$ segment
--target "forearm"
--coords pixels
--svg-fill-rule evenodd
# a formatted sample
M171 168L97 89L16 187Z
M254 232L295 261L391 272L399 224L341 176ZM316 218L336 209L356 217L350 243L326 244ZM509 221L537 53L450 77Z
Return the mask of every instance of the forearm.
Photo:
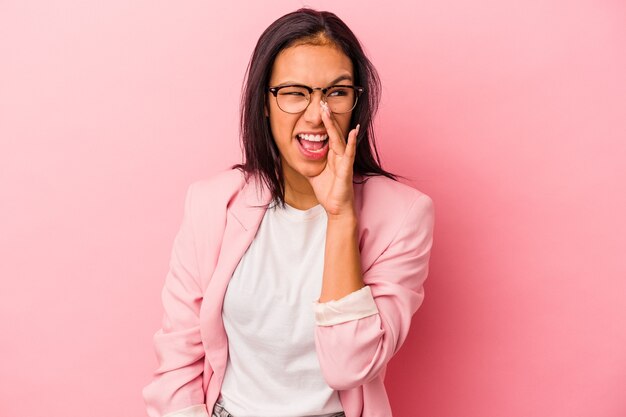
M368 294L373 308L364 306L363 313L344 319L342 306L321 304L315 305L316 313L315 341L321 368L326 381L333 389L342 390L354 388L380 375L388 362L403 344L407 337L413 315L422 303L424 296L423 284L428 274L430 252L433 238L434 209L432 200L425 194L408 204L406 216L389 217L389 223L384 226L393 231L388 234L386 229L372 230L376 238L383 239L387 236L392 237L388 244L384 241L379 242L383 253L367 254L375 260L373 264L366 263L362 278L369 284L363 287L364 292L357 291L355 295L361 295L364 302ZM343 262L331 254L329 265ZM330 249L341 253L341 248ZM399 206L398 213L404 211ZM395 219L403 219L399 224ZM334 301L339 304L343 301Z
M332 300L337 300L351 293L364 287L360 262L360 255L358 245L358 217L354 214L343 216L329 216L327 225L322 288L319 302L323 303Z

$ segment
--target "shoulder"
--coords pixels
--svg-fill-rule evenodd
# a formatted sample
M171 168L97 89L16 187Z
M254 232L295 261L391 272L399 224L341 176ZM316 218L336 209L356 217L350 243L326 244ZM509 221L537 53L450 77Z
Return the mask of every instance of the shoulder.
M228 194L241 188L244 181L244 175L239 169L227 169L218 172L208 177L196 180L189 185L189 189L196 195L209 196L215 197L224 194Z
M188 210L195 214L200 218L207 218L206 213L221 214L225 214L227 206L232 197L237 194L245 182L244 174L240 170L234 169L226 169L218 172L210 176L196 180L190 183L187 189L186 198L186 203Z
M422 191L410 185L382 176L369 177L363 184L355 184L355 203L357 208L359 229L360 245L364 271L369 271L371 267L377 263L397 257L398 260L409 253L421 253L429 248L433 233L434 223L434 207L432 199ZM383 252L388 255L382 257Z
M380 175L358 179L366 182L354 186L359 188L357 192L360 198L360 204L362 209L367 211L369 215L375 214L388 218L392 216L396 217L406 214L410 211L424 214L434 210L434 203L431 197L422 191L411 185Z

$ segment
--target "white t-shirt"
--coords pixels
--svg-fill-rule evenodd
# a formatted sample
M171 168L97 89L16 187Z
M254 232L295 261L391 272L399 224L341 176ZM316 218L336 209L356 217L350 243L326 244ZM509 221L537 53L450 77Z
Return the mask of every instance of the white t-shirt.
M307 210L300 210L288 205L283 209L272 205L267 209L254 239L236 268L228 285L224 300L222 315L228 339L229 353L227 365L218 403L236 417L276 417L329 416L342 411L338 393L326 384L321 371L314 344L315 308L319 317L323 317L327 303L317 303L321 292L327 220L326 210L319 204ZM332 307L327 313L344 321L374 314L376 309L367 286L340 299L329 302Z

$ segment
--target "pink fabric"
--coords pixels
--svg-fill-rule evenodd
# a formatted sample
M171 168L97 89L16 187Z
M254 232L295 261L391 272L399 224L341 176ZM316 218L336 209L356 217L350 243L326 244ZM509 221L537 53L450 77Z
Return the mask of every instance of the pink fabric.
M205 405L209 415L218 397L226 366L228 350L227 339L221 317L222 305L228 282L239 261L252 241L271 197L269 191L252 179L247 184L239 170L228 170L209 178L194 182L187 190L183 220L173 246L169 270L162 293L164 312L162 327L153 337L159 365L152 382L144 388L143 393L149 417L158 417L196 405ZM355 206L359 220L359 245L364 282L370 289L379 313L329 326L316 325L315 342L322 372L329 386L338 390L346 417L388 417L392 415L384 384L386 365L407 338L412 316L421 305L424 296L423 283L427 276L434 224L434 205L429 196L407 185L379 176L370 178L363 184L355 184Z

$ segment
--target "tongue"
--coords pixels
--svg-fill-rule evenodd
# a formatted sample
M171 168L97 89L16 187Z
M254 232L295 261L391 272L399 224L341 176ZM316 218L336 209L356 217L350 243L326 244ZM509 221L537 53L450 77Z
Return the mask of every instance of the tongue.
M317 150L321 149L324 145L324 142L321 141L319 142L310 141L302 139L301 138L300 142L305 149L310 150Z

